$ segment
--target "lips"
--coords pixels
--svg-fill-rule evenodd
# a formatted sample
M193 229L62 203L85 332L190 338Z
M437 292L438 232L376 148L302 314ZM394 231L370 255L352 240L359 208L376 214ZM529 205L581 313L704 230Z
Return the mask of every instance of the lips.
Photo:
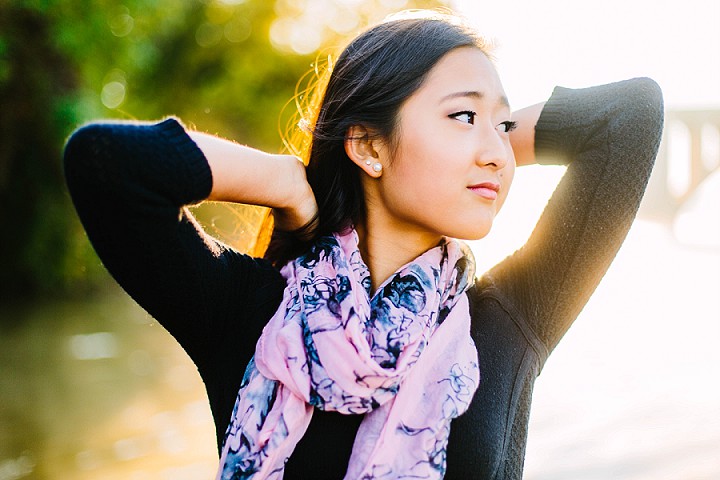
M483 183L472 185L468 187L472 192L481 197L489 200L493 200L497 199L498 193L500 188L499 184L491 182L483 182Z

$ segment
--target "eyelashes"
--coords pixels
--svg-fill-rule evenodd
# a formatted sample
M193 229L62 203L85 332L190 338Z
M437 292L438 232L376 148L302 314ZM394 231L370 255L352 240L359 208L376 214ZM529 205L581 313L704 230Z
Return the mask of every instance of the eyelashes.
M465 110L450 114L448 117L471 125L475 123L476 112L469 110ZM517 122L508 120L500 123L497 127L502 129L502 133L509 133L517 128Z
M515 121L503 121L505 122L501 122L498 126L500 127L501 126L505 127L504 133L508 133L516 129L517 127L517 122Z
M450 114L448 117L462 121L469 124L474 124L475 116L477 115L475 111L465 110L467 111L462 111ZM462 119L463 117L467 119L466 121Z

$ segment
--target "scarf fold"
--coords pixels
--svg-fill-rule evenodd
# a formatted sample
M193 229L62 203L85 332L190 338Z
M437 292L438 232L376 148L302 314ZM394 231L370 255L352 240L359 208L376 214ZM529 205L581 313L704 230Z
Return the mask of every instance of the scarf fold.
M451 420L466 411L479 382L478 355L470 334L470 316L466 291L474 276L474 260L468 248L458 241L446 239L397 271L372 294L369 271L359 255L357 232L353 231L320 238L307 253L284 266L281 272L287 283L280 306L263 331L244 376L223 444L217 479L282 479L285 463L308 428L314 408L346 414L365 414L355 438L345 479L373 478L443 478L446 465L446 450Z

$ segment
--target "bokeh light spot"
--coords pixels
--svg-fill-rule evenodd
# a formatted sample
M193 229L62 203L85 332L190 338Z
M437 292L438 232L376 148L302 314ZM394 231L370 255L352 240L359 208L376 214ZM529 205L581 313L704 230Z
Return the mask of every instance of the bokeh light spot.
M195 37L198 45L202 47L211 47L219 43L223 36L223 28L219 25L208 23L204 23L198 27Z
M232 43L239 43L244 41L250 37L252 30L250 22L244 18L237 18L230 21L225 25L224 32L225 38Z
M295 24L290 36L290 46L294 52L302 55L311 53L315 51L320 47L322 39L320 34L316 28L307 26L303 24Z
M127 7L120 7L108 22L108 24L113 34L118 37L124 37L131 33L134 27L134 18L131 16Z
M104 106L111 109L115 109L121 105L125 99L126 93L126 88L124 84L118 81L111 81L103 86L101 94L101 100Z

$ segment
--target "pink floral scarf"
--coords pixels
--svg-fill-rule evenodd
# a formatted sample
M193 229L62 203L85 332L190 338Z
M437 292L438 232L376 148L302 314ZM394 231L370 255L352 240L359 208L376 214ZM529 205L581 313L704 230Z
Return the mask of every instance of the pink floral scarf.
M223 444L217 479L282 479L285 463L306 431L315 408L365 416L357 432L345 479L418 478L443 478L446 466L446 450L451 420L466 411L479 382L478 355L470 334L470 317L466 291L474 275L474 259L466 246L455 240L446 240L396 271L371 297L369 271L359 255L357 233L352 229L345 234L320 238L308 253L287 264L280 272L288 281L280 307L265 328L257 344L255 355L247 368Z

